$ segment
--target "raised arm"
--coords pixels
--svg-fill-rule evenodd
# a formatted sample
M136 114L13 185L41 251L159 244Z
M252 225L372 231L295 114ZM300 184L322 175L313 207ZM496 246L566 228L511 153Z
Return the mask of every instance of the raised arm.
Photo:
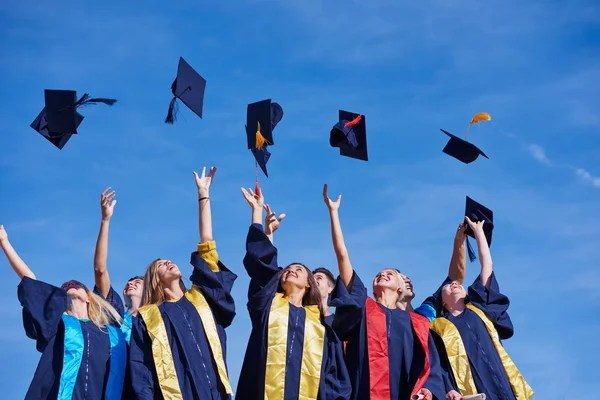
M19 277L21 279L28 277L35 280L36 278L34 274L24 261L20 257L10 243L8 239L8 235L3 225L0 225L0 245L9 263L15 272Z
M101 213L102 217L99 234L97 239L94 258L94 273L95 285L99 293L103 298L107 298L111 287L110 278L107 268L108 248L108 241L110 220L113 214L114 208L117 202L115 198L116 192L112 190L109 186L101 193Z
M476 240L478 251L481 267L480 278L481 282L486 288L490 289L490 280L493 270L493 266L490 249L483 229L484 221L480 221L473 223L467 216L466 218L467 222L473 231Z
M466 248L465 244L466 236L464 223L461 222L458 227L454 240L453 251L449 267L448 276L451 281L458 281L461 285L464 281L466 274Z
M346 287L348 288L352 280L353 274L353 270L347 249L345 244L339 216L339 209L342 195L339 195L336 201L332 201L328 196L328 188L326 183L323 189L323 198L329 210L332 236L332 240L338 264L340 278Z
M201 176L194 172L198 193L199 215L199 227L200 243L206 243L213 240L212 221L209 190L212 180L216 172L216 167L211 167L208 174L205 177L206 167L202 167Z

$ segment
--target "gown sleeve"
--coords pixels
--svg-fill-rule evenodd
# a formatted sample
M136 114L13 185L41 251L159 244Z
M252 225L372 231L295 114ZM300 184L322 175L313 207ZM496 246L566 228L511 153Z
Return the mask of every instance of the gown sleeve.
M36 347L38 351L43 352L50 339L56 334L63 314L67 310L68 302L68 297L66 291L62 289L46 283L25 276L21 281L18 287L18 298L20 303L23 308L23 325L27 336L32 339L36 340Z
M494 324L501 340L508 339L513 336L514 330L512 322L508 313L508 309L510 304L508 297L501 293L494 272L492 272L489 288L482 284L479 275L474 282L468 289L469 300L476 306L482 310Z
M155 389L154 384L155 380L153 376L154 362L152 354L151 343L144 321L141 317L133 317L132 326L132 331L129 349L129 360L130 390L135 394L135 398L139 400L152 400L155 398L154 393Z
M359 328L363 318L365 304L367 296L367 290L363 283L354 271L349 287L349 290L339 276L338 277L331 299L330 306L335 307L336 310L333 322L333 329L342 341L346 341L348 335Z
M246 253L243 260L244 266L250 278L250 282L248 292L248 307L252 317L254 311L262 310L273 297L276 292L278 283L277 279L281 269L277 264L277 249L265 234L262 225L258 224L252 224L249 229L246 241Z
M93 292L106 300L118 313L123 319L125 310L122 300L118 293L114 290L112 285L105 299L102 294L98 288L94 286Z
M208 302L218 323L224 327L230 326L236 314L235 309L235 303L231 291L237 275L229 270L219 259L215 242L198 243L198 251L191 254L191 263L194 268L190 280L195 285L202 291Z

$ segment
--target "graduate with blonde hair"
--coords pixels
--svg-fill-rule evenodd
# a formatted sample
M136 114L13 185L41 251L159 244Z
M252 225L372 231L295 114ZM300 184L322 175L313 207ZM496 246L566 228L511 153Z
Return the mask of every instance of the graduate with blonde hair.
M23 323L27 336L36 341L36 347L42 354L25 400L60 399L121 400L127 357L125 334L117 327L123 322L117 311L104 299L90 290L81 282L71 280L58 287L37 280L33 272L19 256L10 243L5 229L0 224L0 245L14 271L21 280L18 289L18 297L23 309Z

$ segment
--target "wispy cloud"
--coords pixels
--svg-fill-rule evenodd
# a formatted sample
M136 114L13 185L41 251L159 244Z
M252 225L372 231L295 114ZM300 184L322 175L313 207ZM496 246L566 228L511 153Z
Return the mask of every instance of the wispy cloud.
M537 161L543 164L550 165L552 165L544 150L541 146L534 144L529 144L528 148L532 157Z

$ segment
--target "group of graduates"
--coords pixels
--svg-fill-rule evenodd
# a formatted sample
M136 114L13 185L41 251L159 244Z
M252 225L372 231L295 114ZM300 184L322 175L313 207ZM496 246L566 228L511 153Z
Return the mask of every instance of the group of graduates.
M261 189L240 189L251 210L252 218L246 240L246 254L242 262L250 278L247 307L252 326L235 398L253 400L328 400L491 399L530 399L534 393L500 343L513 335L513 326L508 313L509 299L501 293L493 271L489 246L484 233L485 220L473 221L467 216L457 231L448 275L435 293L413 309L414 287L410 278L390 264L372 279L371 294L353 267L344 242L339 214L341 198L329 199L326 184L322 194L329 212L333 245L338 264L338 278L322 267L312 271L299 261L280 268L273 238L285 215L277 216L266 203ZM199 208L199 242L191 257L191 287L185 287L179 267L169 260L160 258L150 262L144 275L132 277L123 288L123 299L112 286L107 266L109 226L116 202L115 192L108 188L101 195L102 220L94 258L94 289L72 279L59 287L40 281L12 247L6 230L0 225L0 246L20 280L17 295L23 310L23 327L42 355L25 399L88 399L92 400L149 399L231 399L234 395L226 363L227 331L237 313L231 291L237 276L221 261L213 237L209 189L217 169L213 168L195 175ZM468 288L461 286L466 272L465 232L468 226L474 234L481 266L480 274Z

